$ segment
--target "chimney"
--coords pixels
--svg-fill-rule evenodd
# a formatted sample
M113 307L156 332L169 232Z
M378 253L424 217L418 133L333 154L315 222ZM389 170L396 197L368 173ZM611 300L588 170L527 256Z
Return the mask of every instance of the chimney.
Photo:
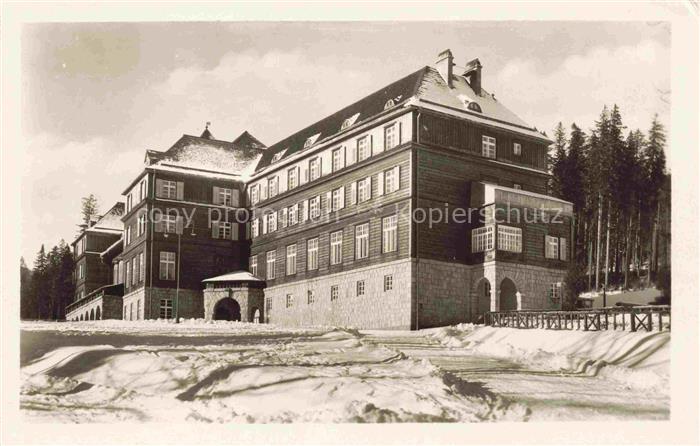
M453 72L453 57L451 52L448 48L439 54L435 63L436 68L447 84L451 89L453 86L452 76Z
M472 60L467 63L463 75L468 80L469 84L474 91L477 95L481 95L481 72L482 66L478 58Z

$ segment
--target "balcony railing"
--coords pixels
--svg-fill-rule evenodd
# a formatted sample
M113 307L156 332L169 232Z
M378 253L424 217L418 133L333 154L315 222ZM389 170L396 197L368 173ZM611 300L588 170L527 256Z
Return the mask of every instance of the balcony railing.
M70 304L66 308L66 314L67 314L76 309L85 305L106 295L110 295L123 296L124 290L123 284L111 284L99 288L95 290L81 299Z

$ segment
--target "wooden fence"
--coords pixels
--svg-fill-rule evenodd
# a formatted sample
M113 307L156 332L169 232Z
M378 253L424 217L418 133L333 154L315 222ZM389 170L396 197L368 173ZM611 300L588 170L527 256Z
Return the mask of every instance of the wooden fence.
M506 327L524 329L536 328L558 330L581 330L588 331L613 330L648 331L670 329L671 325L671 316L670 305L652 305L651 306L613 307L570 311L550 310L526 310L495 312L489 312L485 314L485 325L496 327Z

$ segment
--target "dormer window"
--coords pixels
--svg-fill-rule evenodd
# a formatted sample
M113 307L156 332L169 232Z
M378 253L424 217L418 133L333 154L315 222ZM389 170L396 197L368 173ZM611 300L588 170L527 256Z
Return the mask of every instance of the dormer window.
M271 163L274 163L278 161L283 157L287 150L288 149L285 149L279 152L274 155L271 161Z
M520 143L515 142L514 144L513 142L513 151L514 155L518 155L518 156L522 154L522 148Z
M320 133L317 134L312 136L307 139L304 144L304 148L308 148L314 145L320 135Z
M395 106L395 103L393 99L390 99L385 103L384 110L386 110Z
M467 109L475 112L482 113L482 110L478 103L474 102L465 101L467 106Z
M359 116L359 113L356 113L356 114L344 120L341 126L341 130L346 130L344 129L348 128L354 124Z

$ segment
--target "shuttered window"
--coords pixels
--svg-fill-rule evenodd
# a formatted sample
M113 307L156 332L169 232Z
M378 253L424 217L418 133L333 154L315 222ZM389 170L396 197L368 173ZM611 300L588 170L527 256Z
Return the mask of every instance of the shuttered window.
M332 193L332 210L337 211L344 208L344 187L336 188Z
M318 238L314 238L307 241L307 270L314 270L318 269L318 242L319 242Z
M361 203L370 199L371 197L371 176L366 178L358 181L357 190L358 188L357 199L358 203Z
M545 257L549 259L559 259L559 238L550 236L545 236Z
M343 234L342 230L330 234L330 265L336 265L342 263L342 252Z
M309 162L309 181L313 181L319 178L320 176L320 162L318 158L317 157L312 159Z
M299 182L298 176L299 168L295 166L295 167L290 168L287 173L288 181L288 189L290 190L295 188L298 186Z
M382 219L382 251L385 253L393 252L397 251L397 215L392 215Z
M359 162L364 160L370 157L371 153L371 149L369 143L369 136L363 136L357 140L357 161Z
M399 189L399 185L400 179L399 181L400 167L396 165L395 167L384 172L384 192L387 194L397 191Z
M369 251L369 222L364 224L358 225L355 228L355 255L356 259L363 259L368 257Z
M275 269L276 255L276 251L268 251L266 255L266 278L270 280L275 278Z
M309 200L309 215L311 219L315 219L319 217L320 217L320 196L317 196Z
M288 210L288 224L289 226L293 226L297 224L298 223L299 205L297 204L293 204L295 205L290 206Z
M394 124L389 125L384 128L384 149L387 150L396 147L398 144L398 138L397 123L392 123Z
M297 245L293 244L286 247L286 275L292 275L296 274Z

